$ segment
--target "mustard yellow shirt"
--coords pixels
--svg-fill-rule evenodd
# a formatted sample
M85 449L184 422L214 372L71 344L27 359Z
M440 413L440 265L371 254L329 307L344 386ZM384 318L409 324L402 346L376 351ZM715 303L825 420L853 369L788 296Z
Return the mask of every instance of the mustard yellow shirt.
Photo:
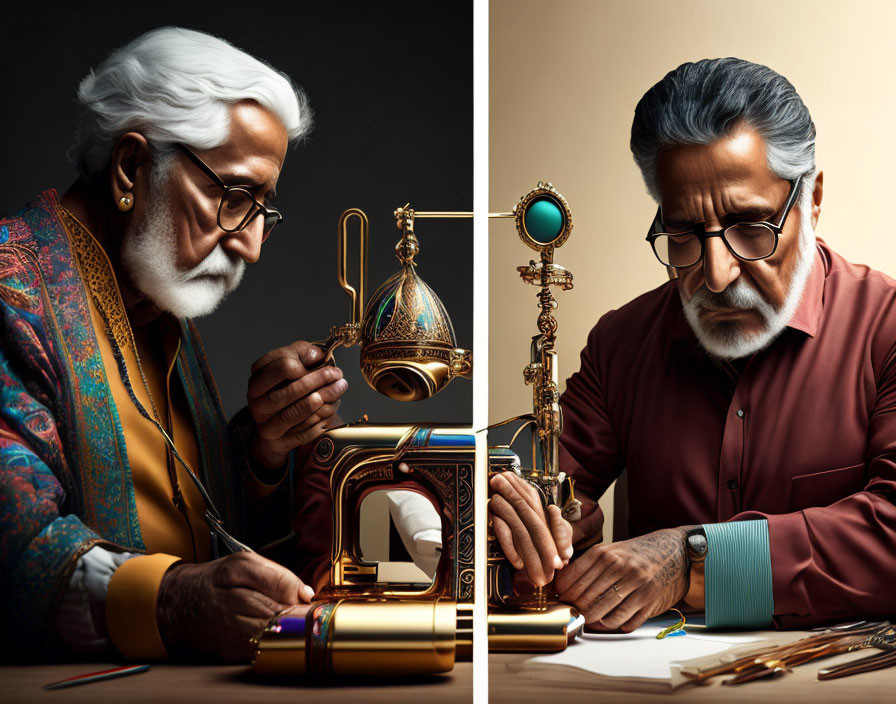
M80 227L79 247L75 248L82 276L89 293L91 319L104 365L107 381L122 426L140 526L147 554L130 559L117 569L110 580L105 609L107 630L115 646L126 657L152 659L167 656L156 622L156 601L159 585L167 569L177 561L206 561L212 557L210 534L202 518L205 502L182 466L177 462L158 428L141 415L128 393L116 362L106 323L98 306L102 306L126 364L131 387L146 411L165 428L183 459L201 478L199 449L187 399L175 365L180 348L179 327L167 314L132 331L112 267L99 242L67 211L62 219L69 230ZM178 489L184 498L182 511L173 500Z

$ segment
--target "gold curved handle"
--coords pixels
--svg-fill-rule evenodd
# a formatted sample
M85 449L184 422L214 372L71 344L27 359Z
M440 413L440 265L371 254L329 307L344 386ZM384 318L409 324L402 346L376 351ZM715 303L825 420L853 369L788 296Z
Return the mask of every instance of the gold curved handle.
M339 219L338 230L338 281L340 285L349 295L351 299L351 325L360 325L362 319L365 294L366 273L368 256L368 244L369 222L365 212L357 208L350 208L343 212ZM348 263L347 258L349 221L353 218L357 218L360 224L359 237L359 281L357 290L347 282L348 277L347 273Z
M449 365L450 373L449 380L459 376L468 379L472 379L473 371L472 351L456 348L451 351Z
M343 346L350 347L359 342L360 338L360 325L352 323L341 326L334 326L331 330L328 339L315 341L311 343L321 349L324 354L323 358L314 368L329 364L335 364L334 353L337 348Z

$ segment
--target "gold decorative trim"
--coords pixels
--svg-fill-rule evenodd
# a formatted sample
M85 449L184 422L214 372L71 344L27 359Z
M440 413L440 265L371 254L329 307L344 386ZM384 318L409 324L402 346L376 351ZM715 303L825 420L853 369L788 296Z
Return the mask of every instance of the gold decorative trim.
M133 335L117 282L110 262L104 250L83 224L64 207L60 206L60 215L68 233L72 247L82 272L82 279L87 290L97 308L104 314L116 342L121 349L134 348Z

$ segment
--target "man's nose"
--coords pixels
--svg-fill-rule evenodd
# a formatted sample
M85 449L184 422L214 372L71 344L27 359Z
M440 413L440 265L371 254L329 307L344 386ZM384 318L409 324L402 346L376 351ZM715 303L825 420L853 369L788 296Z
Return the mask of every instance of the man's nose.
M717 293L721 292L737 279L740 274L740 261L728 249L721 237L710 237L705 240L705 246L703 268L705 284L710 291Z
M253 218L243 229L238 232L226 234L221 243L225 250L237 255L247 263L252 264L259 261L262 243L264 219L260 215Z

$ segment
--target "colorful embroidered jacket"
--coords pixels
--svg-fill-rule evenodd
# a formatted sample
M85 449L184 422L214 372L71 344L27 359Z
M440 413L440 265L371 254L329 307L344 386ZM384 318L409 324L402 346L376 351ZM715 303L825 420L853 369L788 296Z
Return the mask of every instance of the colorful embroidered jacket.
M0 488L0 558L2 566L0 589L6 643L14 643L19 651L51 653L60 644L55 628L57 609L78 557L95 544L132 551L144 551L121 423L111 396L88 307L87 295L64 227L55 191L47 191L17 214L0 222ZM182 344L176 367L188 396L202 459L202 477L230 532L237 537L245 535L246 513L243 499L244 469L246 465L239 443L229 442L221 403L194 323L182 320Z

